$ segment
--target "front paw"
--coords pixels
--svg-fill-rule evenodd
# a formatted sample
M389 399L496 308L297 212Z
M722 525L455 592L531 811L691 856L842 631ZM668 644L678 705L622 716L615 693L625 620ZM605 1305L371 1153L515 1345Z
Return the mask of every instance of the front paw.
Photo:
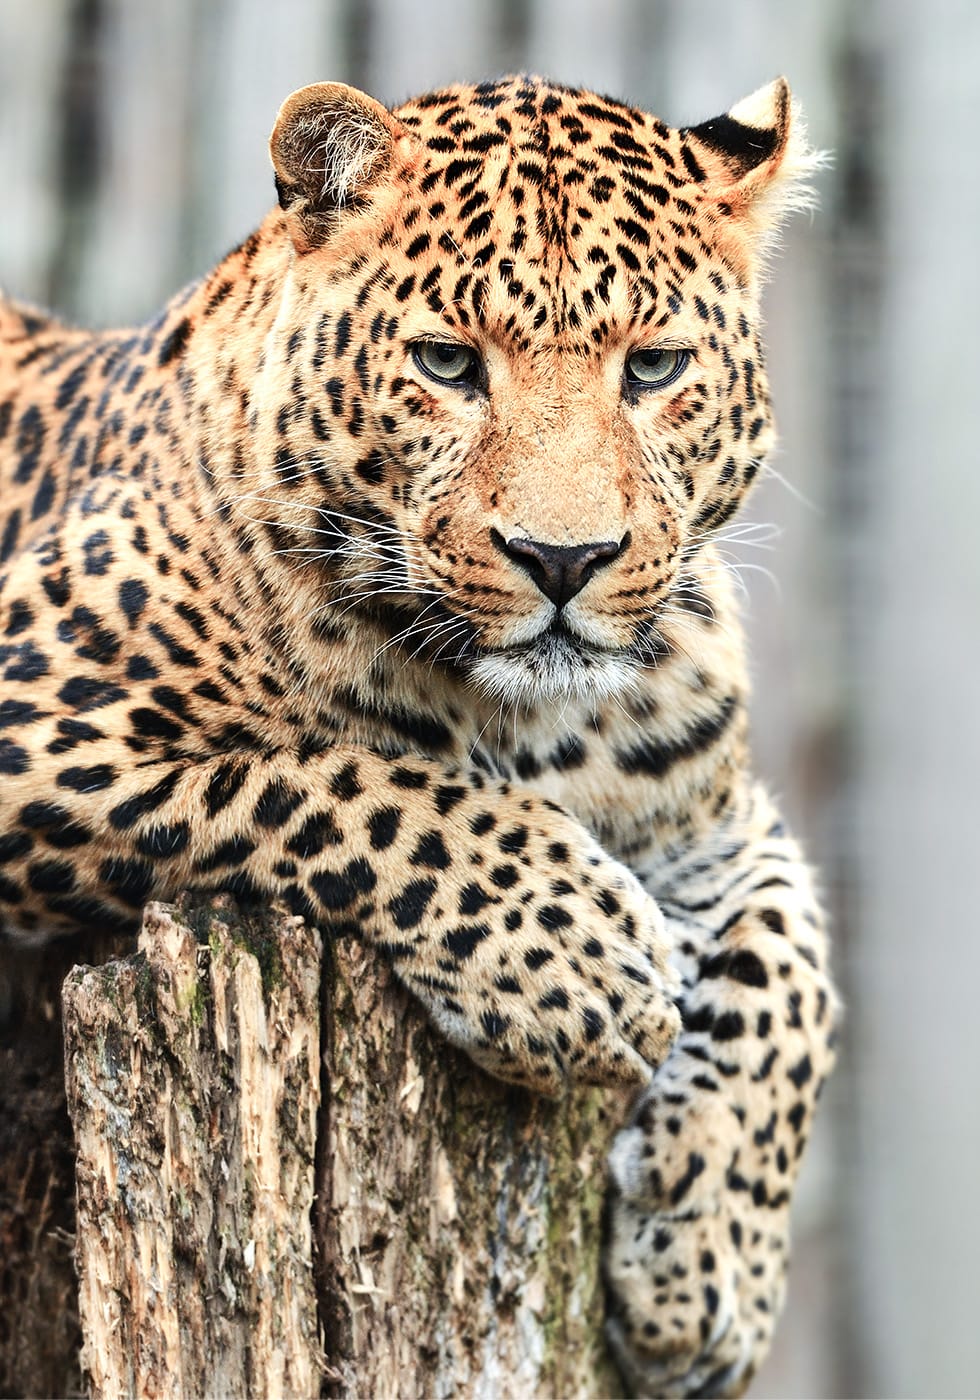
M646 1397L740 1397L767 1353L784 1294L786 1252L785 1211L771 1217L730 1197L712 1214L692 1219L655 1214L642 1204L616 1196L611 1203L606 1271L609 1300L607 1341L632 1395Z
M629 873L604 858L599 869L590 864L586 880L557 879L514 906L481 910L482 923L446 934L436 968L403 955L395 962L398 975L425 1004L438 1028L485 1069L499 1077L546 1094L558 1094L572 1082L596 1084L645 1084L670 1051L679 1029L679 1014L673 1000L674 984L666 961L663 925L659 910Z

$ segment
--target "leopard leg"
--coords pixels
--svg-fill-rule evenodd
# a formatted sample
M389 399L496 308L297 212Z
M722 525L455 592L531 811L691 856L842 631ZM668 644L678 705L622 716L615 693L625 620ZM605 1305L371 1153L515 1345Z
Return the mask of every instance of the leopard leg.
M617 1137L610 1160L613 1183L607 1272L611 1296L610 1339L625 1375L637 1393L665 1395L740 1395L766 1351L783 1296L790 1198L817 1096L833 1062L835 1003L825 964L825 942L810 879L795 843L785 835L766 796L756 789L742 803L713 853L700 848L679 859L658 891L685 983L682 1031L672 1051L639 1099L631 1122Z
M46 793L38 794L38 770L14 778L3 791L6 913L65 928L107 917L130 920L147 899L171 897L183 887L227 889L246 897L281 896L298 912L335 934L361 936L374 944L448 1037L498 1076L554 1093L569 1080L645 1082L667 1053L678 1026L661 917L655 904L629 870L610 859L574 819L548 800L470 771L452 771L423 758L387 759L367 749L346 746L306 757L286 751L126 765L101 762L94 741L86 769L62 769Z

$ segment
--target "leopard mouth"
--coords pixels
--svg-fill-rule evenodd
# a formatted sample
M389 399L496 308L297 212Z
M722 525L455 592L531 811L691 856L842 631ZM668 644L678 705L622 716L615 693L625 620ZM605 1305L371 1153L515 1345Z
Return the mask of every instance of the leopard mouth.
M469 664L471 681L487 695L527 708L541 702L579 699L597 701L630 689L635 684L636 664L622 648L605 648L584 639L557 618L547 628L527 641L504 648L476 650Z
M542 656L564 655L577 657L584 661L598 657L620 655L622 648L606 647L584 637L566 623L559 613L549 625L527 640L487 651L483 654L512 657L537 655Z
M559 614L533 636L505 646L491 647L481 645L476 625L441 603L426 603L424 610L425 621L415 636L403 608L381 608L376 598L371 609L374 615L413 657L455 674L489 698L526 709L548 702L562 703L575 699L596 703L634 688L639 664L628 649L603 646L572 629Z

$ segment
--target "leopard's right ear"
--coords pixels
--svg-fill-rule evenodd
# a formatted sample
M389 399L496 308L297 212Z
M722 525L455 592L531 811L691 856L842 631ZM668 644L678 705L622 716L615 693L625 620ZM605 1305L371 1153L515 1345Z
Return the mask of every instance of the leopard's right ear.
M324 241L345 207L354 206L384 175L392 163L396 142L409 134L383 105L363 92L341 83L315 83L292 93L281 106L269 142L280 206L296 217L297 243L310 247Z

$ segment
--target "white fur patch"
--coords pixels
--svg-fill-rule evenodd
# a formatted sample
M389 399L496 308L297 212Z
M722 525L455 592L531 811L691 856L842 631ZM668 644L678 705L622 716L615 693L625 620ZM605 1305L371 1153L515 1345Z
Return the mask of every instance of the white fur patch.
M814 175L832 163L828 152L811 149L800 104L792 101L790 109L789 132L785 150L768 179L753 192L747 216L752 226L761 267L765 268L769 256L777 245L783 223L795 212L814 210L818 199L812 181ZM747 126L762 129L771 127L773 119L773 86L769 85L758 90L734 106L728 114L731 118Z
M540 704L568 701L583 701L597 703L629 691L637 683L637 667L626 657L579 650L563 637L546 636L537 644L525 650L481 657L472 666L471 679L485 696L519 708L531 709Z

